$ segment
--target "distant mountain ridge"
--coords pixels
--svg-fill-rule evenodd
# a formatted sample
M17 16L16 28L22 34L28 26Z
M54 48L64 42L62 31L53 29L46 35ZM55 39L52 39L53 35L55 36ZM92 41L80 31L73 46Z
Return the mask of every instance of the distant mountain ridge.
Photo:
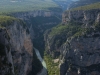
M60 10L59 6L54 2L51 0L8 0L10 1L6 0L2 0L4 1L0 1L0 13L3 12L23 12L27 11L40 10L49 10L53 8L58 8Z
M69 9L70 3L71 5L74 1L78 1L76 0L2 0L4 1L0 1L0 13L2 13L7 12L5 13L14 12L24 12L28 11L41 10L53 10L54 11L56 7L57 11L60 11Z

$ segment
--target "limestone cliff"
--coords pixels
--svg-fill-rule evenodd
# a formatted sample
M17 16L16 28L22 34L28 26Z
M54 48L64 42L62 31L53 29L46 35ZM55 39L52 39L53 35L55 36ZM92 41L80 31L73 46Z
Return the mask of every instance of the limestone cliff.
M33 51L33 46L31 41L28 29L25 27L24 29L23 27L20 23L16 22L14 22L12 26L8 26L6 27L11 38L10 41L12 50L12 54L15 70L16 71L17 71L19 75L27 75L30 70L31 72L32 68L32 59L33 53L32 49Z
M10 44L11 46L10 42L10 38L8 34L6 29L0 28L0 75L14 75L14 70L12 57L11 53L11 49Z
M100 69L99 71L100 65L100 55L99 57L100 52L99 49L100 49L99 45L100 41L99 42L100 35L99 37L100 33L99 29L100 23L100 10L98 9L91 9L93 10L77 11L70 12L69 10L68 15L66 12L66 18L63 18L63 22L68 23L70 21L74 21L74 22L79 24L83 30L79 32L77 32L73 37L72 35L70 39L67 39L67 42L62 46L62 48L63 46L62 51L64 47L65 48L64 50L66 54L67 55L63 58L65 59L63 64L61 66L61 75L65 75L63 74L65 73L69 75L75 75L73 74L80 75L91 75L95 74L99 75L100 73ZM65 70L64 72L63 67L65 64L66 66L67 71ZM64 17L64 15L62 16ZM85 31L84 29L85 27ZM65 45L66 43L66 47ZM78 37L75 37L76 36Z
M25 19L24 20L28 18L26 17L30 18L31 17L35 17L39 16L48 17L55 15L61 15L61 13L62 11L57 12L59 11L47 10L33 10L35 11L31 11L21 12L11 13L11 15L15 16L21 19ZM55 8L55 10L56 10L56 9Z
M100 41L100 9L93 9L89 10L84 10L66 11L63 15L62 24L57 26L50 30L46 32L45 37L47 53L50 54L55 57L59 57L60 61L60 75L100 75L100 45L99 47Z
M36 65L32 63L37 62L37 60L34 54L33 49L33 45L32 41L30 37L30 33L28 28L27 27L24 22L18 19L12 18L14 17L6 16L0 16L0 27L5 29L0 29L0 48L2 48L0 54L1 52L0 57L0 65L3 67L0 67L0 75L7 75L5 74L9 75L7 74L12 75L27 75L31 72L33 71L33 73L35 69L34 65ZM38 72L43 68L41 66L40 69ZM4 55L1 54L3 53ZM36 61L33 61L34 60Z

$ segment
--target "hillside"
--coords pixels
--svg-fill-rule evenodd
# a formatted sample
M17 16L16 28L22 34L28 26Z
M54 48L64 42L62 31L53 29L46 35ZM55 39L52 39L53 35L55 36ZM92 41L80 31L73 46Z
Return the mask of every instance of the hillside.
M2 0L4 1L0 1L0 13L4 12L8 13L6 12L22 12L27 11L40 10L52 10L52 8L56 8L57 8L58 11L61 10L56 3L51 0ZM55 9L53 9L55 10L57 9Z

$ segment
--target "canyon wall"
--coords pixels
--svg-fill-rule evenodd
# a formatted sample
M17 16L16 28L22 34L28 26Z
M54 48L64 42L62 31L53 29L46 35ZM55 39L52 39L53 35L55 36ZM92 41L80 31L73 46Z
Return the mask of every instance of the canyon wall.
M1 51L0 58L1 56L0 63L1 67L0 68L0 74L3 75L9 74L10 75L27 75L31 72L35 70L35 68L33 64L33 60L35 60L36 63L37 60L34 54L33 49L33 44L31 39L29 30L26 25L23 21L16 19L14 19L10 18L6 17L4 18L2 18L2 20L5 19L4 22L2 24L0 21L1 26L0 33L0 46L1 46L0 48L2 48ZM41 66L40 69L38 72L43 68ZM6 18L8 18L8 20L6 20ZM2 54L3 52L3 56Z
M10 75L14 75L14 70L12 57L11 53L11 49L10 44L11 46L9 36L6 30L7 29L4 29L0 28L0 74L3 75L8 75L6 74Z
M100 75L100 68L99 70L100 64L100 45L99 47L100 43L100 9L92 9L90 10L84 10L66 11L67 12L63 13L62 20L62 24L52 29L47 31L45 35L46 49L48 54L50 54L53 58L58 57L60 60L60 75ZM57 30L59 31L56 31Z

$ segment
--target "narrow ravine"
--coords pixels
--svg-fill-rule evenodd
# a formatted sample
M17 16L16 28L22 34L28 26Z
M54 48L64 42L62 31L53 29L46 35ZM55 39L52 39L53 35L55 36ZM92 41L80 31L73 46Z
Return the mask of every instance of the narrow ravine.
M47 75L47 69L45 61L43 60L41 56L39 51L35 48L34 49L39 60L41 61L43 68L40 73L36 74L39 75Z

